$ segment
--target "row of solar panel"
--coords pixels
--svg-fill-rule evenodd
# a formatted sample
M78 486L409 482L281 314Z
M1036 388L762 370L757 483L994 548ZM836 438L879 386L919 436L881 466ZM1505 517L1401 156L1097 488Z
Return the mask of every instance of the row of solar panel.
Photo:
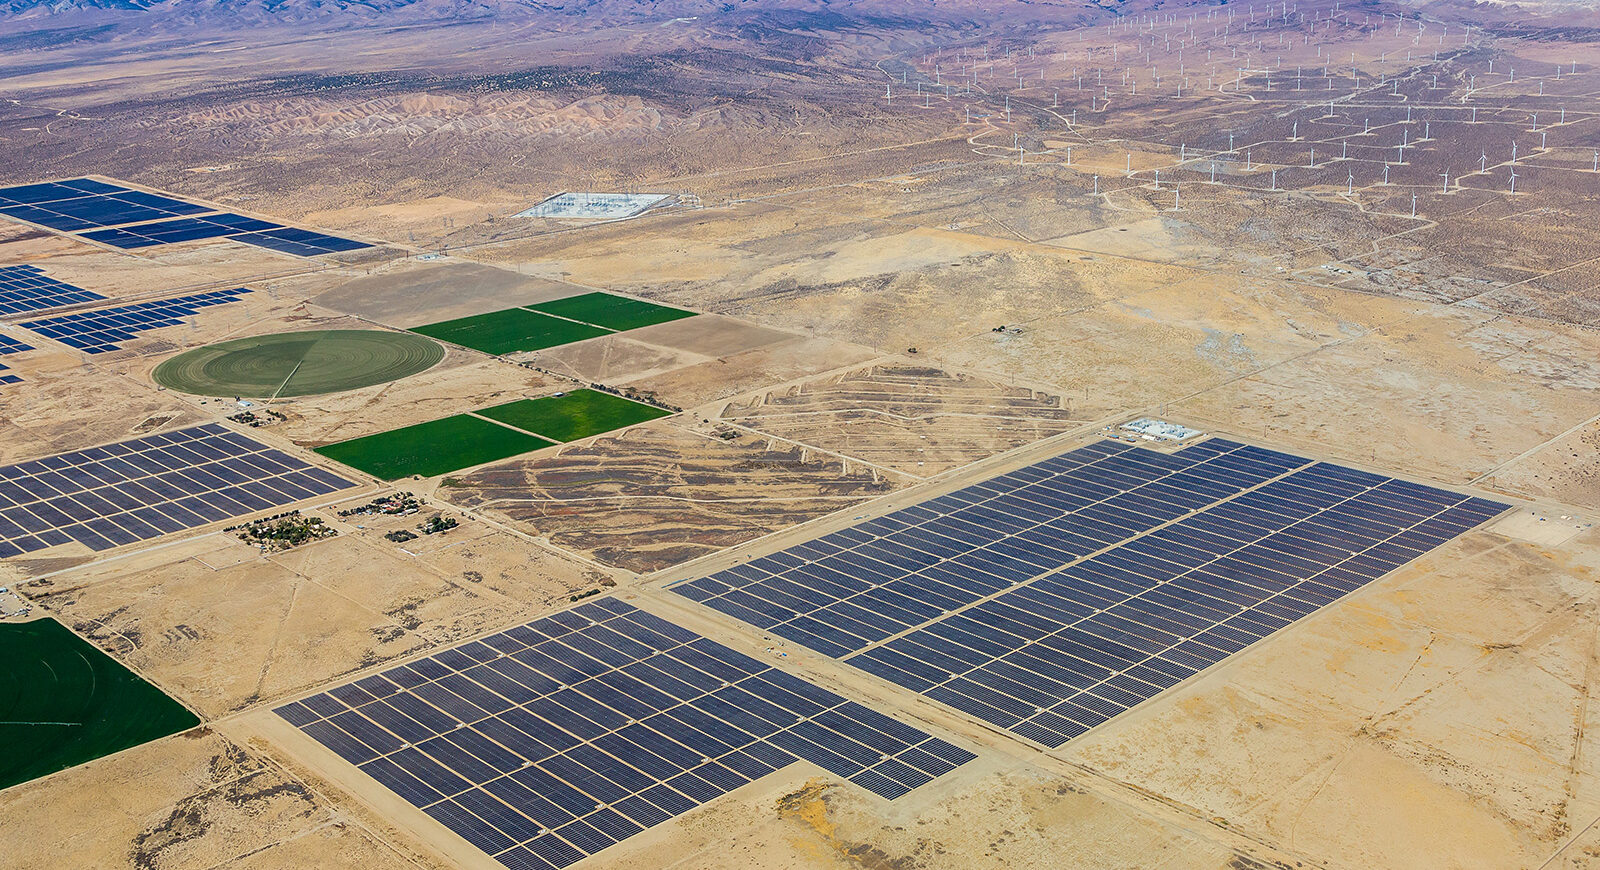
M0 333L0 356L9 355L35 349L31 346ZM22 378L14 374L0 374L0 385L10 385L22 382ZM0 363L0 372L8 371L9 367ZM5 271L0 268L0 275Z
M24 313L72 304L101 300L107 297L44 276L42 270L35 266L26 265L0 267L0 315Z
M117 476L112 460L150 453L174 455L196 462L219 458L258 443L219 424L213 423L184 429L144 436L81 450L58 454L0 467L0 481L37 478L48 481L52 472L78 468L92 469L108 481L116 481L139 475L140 471L123 465L123 476ZM193 442L208 442L219 439L235 446L219 448L216 444L198 444ZM37 494L17 502L21 503L48 496ZM39 491L51 495L56 493L45 489ZM0 506L11 502L0 501Z
M22 326L72 347L91 353L102 353L121 349L118 343L132 339L142 332L181 324L183 317L191 316L201 308L231 303L251 290L245 288L235 288L123 306L102 309L25 322Z
M256 246L304 257L367 248L370 244L229 213L215 213L213 208L88 179L18 186L0 189L0 213L64 232L82 232L84 238L127 250L178 242L227 237Z
M122 228L106 229L82 234L84 238L125 249L135 249L157 245L219 237L282 228L282 225L230 213L222 213L196 218L183 218Z
M1102 446L1090 446L967 488L726 572L674 587L675 591L756 626L838 658L945 612L919 598L928 581L960 591L956 599L963 605L1081 557L1188 511L1198 509L1283 472L1295 460L1230 442L1223 453L1213 447L1194 455L1168 455L1137 447L1107 453Z
M21 203L15 200L15 188L0 189L0 214L60 231L69 232L190 215L213 211L211 208L145 192L122 188L100 193L81 192L77 197L30 204Z
M85 196L128 192L128 188L84 178L55 182L48 182L0 188L0 205L40 204L78 198Z
M361 249L370 246L366 243L263 221L235 214L219 214L196 218L187 218L97 231L83 234L84 238L126 249L135 249L157 245L222 237L301 256L310 256Z
M510 868L563 867L802 758L891 800L973 759L971 753L614 599L601 599L278 708L280 716Z
M202 426L0 467L0 559L75 541L97 551L289 504L356 485L351 482L216 424Z
M372 247L367 243L294 228L285 228L277 230L234 236L233 240L297 256L309 257Z
M1398 514L1387 528L1373 524L1374 509L1385 509L1392 491L1372 489L1321 507L1298 483L1324 483L1316 465L1227 503L1231 517L1214 510L1200 513L1027 585L1005 590L981 603L847 659L852 664L1040 743L1053 747L1379 577L1501 511L1503 505L1456 500L1424 515Z
M1504 510L1505 505L1214 438L1171 455L1106 441L1097 443L672 589L722 612L817 650L859 667L1052 747Z

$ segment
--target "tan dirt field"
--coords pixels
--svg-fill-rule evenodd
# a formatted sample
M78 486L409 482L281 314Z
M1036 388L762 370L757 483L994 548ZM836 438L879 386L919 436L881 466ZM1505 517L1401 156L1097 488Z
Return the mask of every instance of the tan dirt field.
M79 547L0 560L4 584L203 716L204 726L0 792L0 863L8 867L206 870L494 868L493 861L275 717L270 707L566 606L583 593L612 594L979 753L973 764L889 803L802 762L576 864L577 870L946 870L1073 867L1244 870L1600 870L1600 766L1593 695L1600 672L1600 338L1600 210L1595 4L1447 4L1384 0L1360 9L1302 4L1278 13L1165 4L980 3L667 3L590 3L583 14L502 3L491 17L426 3L353 11L330 4L246 4L246 18L172 2L144 11L33 10L0 36L0 173L5 185L99 173L245 212L383 243L345 255L299 258L231 241L202 241L123 252L0 220L0 264L26 263L120 301L246 285L257 292L91 358L2 324L38 350L2 358L23 383L0 387L0 463L18 462L235 414L231 397L191 398L155 389L147 373L174 353L233 337L315 327L399 328L598 289L684 306L702 316L503 360L455 348L436 368L393 384L273 404L290 419L249 433L308 459L310 447L593 381L635 390L685 413L412 486L431 503L417 517L334 517L390 488L364 487L318 509L340 536L270 555L206 528L95 555ZM1148 414L1225 436L1510 501L1515 509L1050 752L823 656L778 641L663 588L1088 442L1096 431ZM510 215L560 190L664 191L683 204L623 222L526 221ZM438 511L462 521L455 530L398 544L383 538Z
M179 549L168 560L146 568L129 565L109 576L96 572L64 573L26 591L34 601L208 717L218 717L291 694L357 669L467 637L530 616L571 592L595 586L598 572L550 553L533 550L471 520L427 542L423 550L391 544L378 533L365 534L325 513L345 535L265 556L223 534L210 537L218 549L190 555Z
M728 403L719 418L728 423L827 450L917 477L934 476L991 455L1080 427L1066 400L982 378L906 362L882 364Z
M608 565L639 573L654 570L824 514L901 486L906 479L896 474L886 475L862 464L757 435L742 435L726 440L686 429L668 420L561 447L552 455L509 461L447 481L437 495L453 504L498 517L536 537Z

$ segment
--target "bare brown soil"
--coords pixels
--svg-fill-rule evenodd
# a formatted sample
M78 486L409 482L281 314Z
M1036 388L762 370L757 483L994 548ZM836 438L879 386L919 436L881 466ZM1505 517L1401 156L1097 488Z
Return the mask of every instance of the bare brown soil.
M1052 396L986 379L908 363L882 364L728 404L721 417L727 422L921 477L933 476L995 454L1081 426L1061 396Z
M506 519L517 528L606 564L641 573L659 569L814 518L905 485L906 479L860 463L758 435L740 434L726 440L665 421L561 448L554 456L511 461L447 481L437 493L455 504Z

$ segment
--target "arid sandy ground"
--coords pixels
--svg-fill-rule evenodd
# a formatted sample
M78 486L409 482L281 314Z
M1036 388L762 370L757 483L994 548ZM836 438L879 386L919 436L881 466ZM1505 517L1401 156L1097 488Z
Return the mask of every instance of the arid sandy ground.
M955 3L937 11L784 9L720 14L685 0L650 18L607 6L582 26L539 18L375 26L269 21L247 40L210 20L129 25L117 40L31 23L0 42L0 182L96 174L387 244L364 254L306 261L229 241L120 252L12 223L0 224L0 265L27 263L122 302L243 285L257 292L93 357L51 342L2 360L24 382L0 387L0 460L14 462L236 414L232 399L158 391L148 372L180 350L228 338L315 327L398 329L601 288L686 307L700 316L503 359L455 347L427 373L347 393L272 402L287 420L249 432L289 452L590 382L629 389L686 410L675 416L440 478L397 483L462 522L448 533L397 544L383 537L415 519L337 518L335 511L395 489L373 483L314 508L340 535L270 556L212 528L94 556L69 548L0 562L0 580L187 705L206 725L0 793L0 864L31 868L484 868L487 858L271 716L270 706L616 587L615 595L975 750L979 761L889 804L804 763L772 775L578 865L626 868L1574 868L1600 867L1600 773L1590 699L1600 667L1600 459L1597 69L1590 9L1385 3L1357 12L1323 3L1284 10ZM1513 501L1517 509L1054 751L1044 752L837 662L784 644L661 590L662 585L1067 448L1137 415ZM510 217L563 190L636 190L678 194L681 204L612 224ZM29 339L18 317L2 317L0 334Z

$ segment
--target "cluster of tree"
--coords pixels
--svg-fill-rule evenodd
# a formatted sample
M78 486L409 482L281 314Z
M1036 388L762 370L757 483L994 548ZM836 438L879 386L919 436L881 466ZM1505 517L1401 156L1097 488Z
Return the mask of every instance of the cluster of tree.
M444 517L440 514L436 514L418 528L422 533L430 535L446 531L457 526L459 522L455 517Z
M400 492L375 499L367 504L339 512L340 517L370 514L400 515L417 512L422 504L421 500L409 492Z
M338 533L319 517L300 517L297 510L290 515L258 521L237 527L239 538L247 543L255 544L267 550L279 550L288 549L315 540L334 536Z
M227 417L230 421L248 425L253 428L257 428L286 420L286 416L276 411L264 409L259 414L253 411L246 411Z

